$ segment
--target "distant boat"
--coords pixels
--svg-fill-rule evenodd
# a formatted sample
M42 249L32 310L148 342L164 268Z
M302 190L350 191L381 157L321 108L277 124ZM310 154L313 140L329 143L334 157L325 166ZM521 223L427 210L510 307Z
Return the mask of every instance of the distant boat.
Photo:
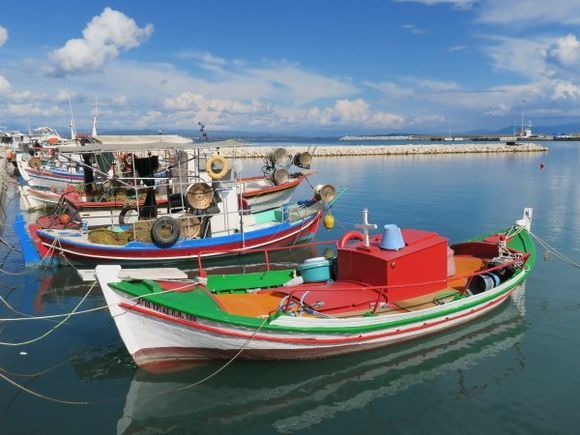
M410 140L417 139L412 135L368 135L352 136L346 135L338 138L339 141L378 141L382 140L395 141L399 141Z
M518 139L516 136L504 136L506 137L501 137L499 138L500 142L504 142L507 145L514 145L518 144L516 143Z
M449 128L449 131L448 136L444 137L443 140L444 141L462 141L465 139L462 137L455 137L451 135L451 128Z

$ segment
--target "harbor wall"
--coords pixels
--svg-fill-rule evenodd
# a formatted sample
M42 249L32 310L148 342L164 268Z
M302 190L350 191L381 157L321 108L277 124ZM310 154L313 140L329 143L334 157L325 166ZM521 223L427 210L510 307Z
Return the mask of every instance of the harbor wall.
M313 144L308 146L301 145L267 146L249 146L236 148L235 153L238 158L264 158L274 149L282 147L292 154L308 151L315 157L337 157L391 155L432 155L449 154L498 153L545 152L550 151L548 147L534 143L528 143L513 145L508 145L500 143L488 143L484 144L456 144L452 145L434 144L374 145L317 145ZM231 157L233 152L229 149L223 149L221 154Z

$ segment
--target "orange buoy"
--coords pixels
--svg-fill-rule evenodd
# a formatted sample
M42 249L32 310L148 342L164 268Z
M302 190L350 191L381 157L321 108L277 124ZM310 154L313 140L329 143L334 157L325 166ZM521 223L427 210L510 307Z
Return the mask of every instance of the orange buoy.
M59 216L59 222L63 225L67 225L69 222L70 224L71 219L70 215L66 214L63 214Z
M10 161L13 159L15 155L14 151L10 150L7 150L6 154L6 158L9 162Z

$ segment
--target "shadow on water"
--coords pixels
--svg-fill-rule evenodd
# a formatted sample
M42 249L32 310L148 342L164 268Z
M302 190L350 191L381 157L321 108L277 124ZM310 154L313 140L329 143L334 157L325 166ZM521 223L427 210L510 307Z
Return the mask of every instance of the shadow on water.
M222 363L212 363L178 373L159 375L137 369L129 387L122 416L117 423L117 433L153 433L170 429L174 431L211 432L216 426L225 432L243 431L248 433L277 431L282 433L306 430L346 413L364 408L378 399L394 395L446 373L457 373L456 394L472 396L484 391L487 383L500 383L501 379L522 371L525 363L521 355L517 354L503 373L491 373L475 387L467 387L462 380L462 372L484 358L492 358L499 353L518 344L525 333L523 289L519 289L519 303L511 301L491 315L447 333L382 350L322 360L294 362L237 362L215 378L194 387L190 386L222 367ZM95 367L92 361L87 367Z

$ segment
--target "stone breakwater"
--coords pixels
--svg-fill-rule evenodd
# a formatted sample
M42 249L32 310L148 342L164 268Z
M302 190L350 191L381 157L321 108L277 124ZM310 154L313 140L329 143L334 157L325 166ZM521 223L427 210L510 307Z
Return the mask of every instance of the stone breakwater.
M283 146L289 153L294 154L309 150L314 157L336 157L359 156L390 155L439 155L444 154L503 153L532 152L546 152L550 149L545 146L533 143L529 143L514 145L508 145L497 143L487 144L462 144L446 145L440 144L426 145L422 144L390 145L369 145L365 146L343 145L312 145L308 146L300 145ZM273 150L281 146L248 146L236 148L235 153L238 158L264 158ZM231 151L225 148L221 153L231 157Z

